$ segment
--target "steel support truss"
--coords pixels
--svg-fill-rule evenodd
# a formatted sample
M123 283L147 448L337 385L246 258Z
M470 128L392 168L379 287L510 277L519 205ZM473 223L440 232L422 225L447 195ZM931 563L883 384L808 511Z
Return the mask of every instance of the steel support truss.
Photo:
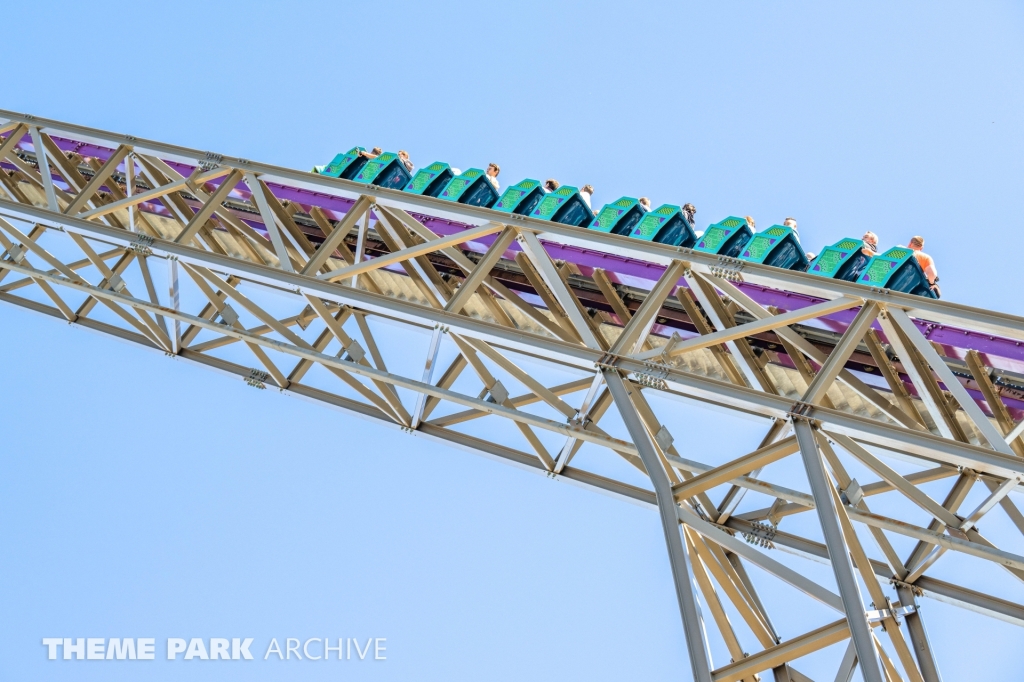
M858 666L865 680L938 680L940 661L926 636L927 596L1024 627L1024 607L989 593L937 580L928 571L941 560L996 564L1002 580L1024 580L1024 557L1000 548L1006 539L983 535L979 526L997 507L1022 534L1024 519L1011 494L1024 476L1022 430L991 379L992 369L976 350L966 354L969 377L922 333L921 320L937 321L1024 341L1024 319L752 265L723 262L703 254L562 226L6 112L0 114L0 300L236 376L257 388L273 387L420 437L451 444L658 510L663 525L694 680L806 680L793 661L837 643L836 679L849 679ZM679 420L680 404L711 407L765 423L759 446L713 464L685 445L693 423ZM835 612L835 620L807 621L800 631L778 631L759 595L777 580ZM644 288L605 271L551 256L557 244L586 245L598 252L660 263L663 273ZM816 293L820 303L784 311L759 304L739 280L782 291ZM831 344L810 340L801 324L847 315ZM783 532L783 520L807 511L818 517L820 538ZM798 562L810 558L831 564L835 586L806 578ZM770 466L790 457L807 476L779 481ZM667 331L666 318L685 321L686 337ZM461 221L462 227L444 234L432 220ZM877 370L871 381L858 363L872 360ZM892 541L914 544L907 556ZM873 477L857 481L850 467Z

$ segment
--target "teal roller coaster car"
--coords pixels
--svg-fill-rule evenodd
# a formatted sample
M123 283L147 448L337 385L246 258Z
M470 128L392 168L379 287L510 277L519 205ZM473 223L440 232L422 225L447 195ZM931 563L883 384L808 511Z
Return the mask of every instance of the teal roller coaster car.
M360 154L366 150L361 147L355 147L347 152L337 154L331 162L325 166L320 166L314 167L313 171L326 176L351 180L363 167L367 163L368 159Z
M784 269L803 271L807 269L809 261L800 243L796 232L790 227L779 225L774 225L761 232L755 234L743 246L738 256L741 260L763 264Z
M865 241L851 238L844 238L835 244L824 248L809 267L808 272L814 275L853 282L857 282L872 256L864 253Z
M355 181L391 189L402 189L410 182L410 174L397 154L390 152L385 152L363 164L361 170L351 177Z
M540 182L533 179L525 179L507 188L493 208L498 211L520 215L529 215L538 205L545 195Z
M498 198L497 192L483 170L472 168L451 179L438 196L440 199L469 205L490 208L497 202Z
M455 175L449 164L442 162L435 162L421 169L420 168L404 188L405 192L424 196L437 197Z
M573 226L589 227L596 216L580 195L578 188L564 185L558 189L547 194L539 203L530 215L530 217Z
M630 197L622 197L617 201L607 204L598 212L597 217L588 228L595 231L622 235L628 235L647 212L639 203L637 199Z
M665 244L672 246L690 248L696 243L697 238L693 228L679 206L665 204L646 214L628 234L631 238Z
M753 235L752 231L746 219L732 216L708 227L704 234L699 237L693 250L730 257L738 257L744 247Z
M932 298L937 298L911 248L903 247L893 247L883 254L872 257L857 281L862 284Z

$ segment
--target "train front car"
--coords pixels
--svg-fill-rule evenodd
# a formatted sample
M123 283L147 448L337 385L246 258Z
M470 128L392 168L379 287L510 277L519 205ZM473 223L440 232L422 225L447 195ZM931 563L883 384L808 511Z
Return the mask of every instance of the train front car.
M333 160L325 166L320 166L314 167L313 171L322 175L350 180L363 169L368 160L366 157L360 154L366 150L361 147L355 147L345 153L337 154Z
M872 257L857 281L862 284L932 298L938 298L932 289L925 274L917 260L912 249L904 247L893 247L883 254Z

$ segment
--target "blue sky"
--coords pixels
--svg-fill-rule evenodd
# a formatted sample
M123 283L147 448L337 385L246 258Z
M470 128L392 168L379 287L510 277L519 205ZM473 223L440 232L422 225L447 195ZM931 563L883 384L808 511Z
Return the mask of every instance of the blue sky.
M946 299L1024 315L1014 284L1024 222L1017 204L1024 175L1024 16L1015 3L860 3L848 9L820 3L374 3L215 3L173 6L35 2L6 7L8 67L0 107L291 167L309 168L354 145L408 149L419 166L440 159L462 168L500 162L504 185L528 176L596 186L597 205L627 195L696 205L701 228L730 214L753 215L761 227L794 215L810 250L872 228L886 248L921 233L939 268ZM266 391L15 308L0 307L0 352L5 370L0 390L0 614L0 675L5 679L283 679L458 680L685 678L689 667L656 513ZM387 662L207 664L48 662L39 640L48 637L156 637L159 660L166 637L254 637L259 659L271 637L387 637ZM930 601L928 624L947 680L1004 676L1017 662L1021 630ZM754 447L758 428L692 409L687 443L696 450ZM801 670L831 680L832 663L813 661ZM772 596L782 626L789 626L785 595Z

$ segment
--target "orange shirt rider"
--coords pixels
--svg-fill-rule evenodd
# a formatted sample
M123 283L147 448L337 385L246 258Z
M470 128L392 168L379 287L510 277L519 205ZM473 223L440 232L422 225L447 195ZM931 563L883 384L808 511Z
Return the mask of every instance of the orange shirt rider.
M933 289L937 289L936 284L938 280L937 269L936 270L934 259L923 251L924 239L919 236L915 236L909 242L908 247L914 251L914 255Z

